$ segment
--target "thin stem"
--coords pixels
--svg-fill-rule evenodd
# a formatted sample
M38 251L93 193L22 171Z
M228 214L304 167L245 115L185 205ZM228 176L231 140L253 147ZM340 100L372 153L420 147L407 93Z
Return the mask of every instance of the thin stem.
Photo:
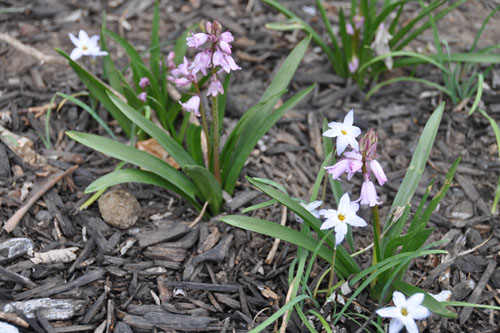
M328 293L327 297L329 297L333 291L332 289L334 273L334 269L336 256L336 246L333 250L332 258L332 262L330 272L328 286Z
M214 173L215 177L219 183L221 183L220 174L220 161L219 163L220 158L219 137L219 121L218 102L218 98L213 96L212 101L212 114L213 144L213 157Z
M207 163L207 168L208 168L210 164L211 150L210 140L210 136L208 128L207 119L204 111L203 104L200 99L200 103L199 110L201 115L202 121L202 126L206 137L207 153L208 160ZM197 82L195 80L195 88L197 93L201 98L200 90Z
M376 206L372 207L373 222L374 240L374 247L372 261L372 265L376 264L381 260L380 255L381 257L380 248L380 235L381 231L380 224L380 220L378 206L377 204ZM372 288L375 287L375 286L377 282L377 278L375 278L370 284ZM375 270L372 274L376 274Z
M373 222L374 237L375 235L374 242L375 246L374 247L374 256L373 260L374 264L375 264L380 261L380 236L381 232L380 221L378 205L377 205L373 207L372 208Z

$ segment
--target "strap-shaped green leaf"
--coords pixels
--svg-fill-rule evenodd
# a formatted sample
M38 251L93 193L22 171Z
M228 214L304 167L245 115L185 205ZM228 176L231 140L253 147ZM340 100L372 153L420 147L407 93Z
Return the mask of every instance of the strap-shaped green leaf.
M274 222L246 216L234 215L221 217L221 221L234 226L280 239L304 248L312 252L315 251L318 244L318 241L312 238L306 237L300 232ZM332 251L323 245L317 252L318 256L331 264L332 256Z
M264 121L259 121L262 119L252 119L242 133L234 149L229 156L226 161L223 161L223 183L224 189L231 194L234 189L235 183L240 173L242 168L248 157L260 138L289 110L302 100L308 93L314 89L315 85L314 84L296 94L268 116L263 115ZM254 114L254 118L258 118L260 114ZM253 123L253 126L249 126Z
M400 207L404 208L409 203L417 188L423 173L441 120L445 104L443 102L436 108L427 122L423 130L409 166L408 170L401 184L391 207L391 212ZM393 232L398 228L392 228L385 233L381 240L382 252L389 240L397 236ZM384 232L389 223L386 221Z
M222 203L222 191L220 186L213 174L211 173L205 168L198 165L187 165L183 167L183 171L189 176L198 187L203 196L203 200L208 201L211 211L214 215L219 213Z
M101 177L89 184L85 190L85 194L107 189L109 187L119 184L130 182L140 183L153 185L162 187L173 192L179 193L179 189L167 180L151 172L137 169L123 169L119 170L116 170ZM200 203L187 197L185 198L199 211L201 209Z
M251 178L247 177L247 179L250 183L269 196L287 207L301 218L313 229L317 232L320 238L328 231L320 230L321 222L296 201L281 191L271 186L263 184L262 182L255 181ZM337 262L338 264L336 268L339 274L344 278L352 274L359 273L360 269L356 262L352 258L343 247L341 244L337 248ZM325 240L331 248L335 247L334 235L332 235Z
M157 141L174 160L182 167L191 164L196 164L189 154L185 151L183 147L179 144L162 129L160 128L148 119L115 96L109 94L110 99L123 114Z
M201 193L198 189L185 175L157 157L124 144L99 136L91 134L71 131L65 133L72 139L86 146L113 157L127 162L151 171L161 177L168 181L178 188L178 193L185 197L187 197L194 201L196 200L196 196L201 197Z

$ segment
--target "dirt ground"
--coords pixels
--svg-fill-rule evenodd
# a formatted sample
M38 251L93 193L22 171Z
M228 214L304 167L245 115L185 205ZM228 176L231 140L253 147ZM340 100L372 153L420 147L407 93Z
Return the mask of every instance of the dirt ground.
M117 161L73 142L63 134L67 129L105 134L85 111L69 102L49 117L51 149L44 144L47 105L56 91L72 95L85 89L82 82L53 48L70 52L73 47L67 34L84 29L91 35L99 33L103 10L107 10L107 27L121 34L140 51L148 50L154 0L72 1L40 0L0 0L0 32L35 49L22 51L0 38L0 123L3 132L0 147L0 219L7 222L57 171L80 166L39 198L11 233L0 231L0 319L17 324L22 332L94 332L249 331L283 306L288 289L288 269L297 252L295 247L282 241L270 265L265 262L274 239L231 227L214 218L189 227L198 215L182 198L155 187L136 184L121 185L140 202L141 211L137 224L123 231L104 223L97 202L83 212L77 209L89 196L82 191L92 181L115 168ZM490 213L500 172L500 162L494 133L487 120L477 113L467 117L468 107L456 108L446 96L417 83L401 83L384 87L369 99L352 83L333 74L325 56L316 45L311 45L291 84L288 96L314 82L319 82L313 93L287 114L259 143L245 166L232 201L227 204L227 213L238 213L244 208L268 199L244 180L243 175L273 179L284 186L292 196L306 200L322 161L320 125L325 117L330 121L340 121L348 110L354 107L356 124L364 131L372 127L379 133L379 159L390 180L379 189L383 203L380 216L384 219L406 171L423 126L440 101L446 101L446 108L424 175L412 204L416 207L429 182L436 177L436 190L442 185L448 168L459 155L463 158L449 192L431 218L432 240L451 239L443 248L449 255L419 258L410 265L405 280L434 293L451 289L453 300L500 306L500 233L498 213ZM279 32L267 30L264 25L284 18L257 0L160 1L160 41L173 41L188 27L203 20L217 19L235 35L233 50L241 70L233 75L224 126L231 128L248 107L257 102L279 64L304 36L301 32ZM498 1L469 1L439 22L440 35L454 51L466 51L482 22ZM423 332L499 332L500 314L492 310L457 307L458 319L450 320L434 316L420 324ZM486 86L481 105L496 121L500 120L500 69L497 65L485 79ZM73 248L77 258L65 263L34 264L28 257L27 248L37 252ZM320 15L309 10L315 1L281 1L320 30ZM32 140L36 156L13 153L4 139L10 133ZM44 310L32 312L27 318L19 311L3 318L13 301L20 310L45 297ZM479 47L496 44L500 27L495 23L499 13L485 31ZM426 65L415 68L416 76L441 83L440 71ZM277 205L250 214L280 223L282 209ZM408 47L413 50L433 50L432 33L426 32ZM360 249L370 244L373 237L369 227L354 233ZM337 8L349 8L351 1L324 1L335 25ZM122 69L129 62L123 50L110 41L110 51ZM357 301L367 317L379 306L362 294ZM338 332L359 332L359 325L347 320L338 326ZM293 332L307 331L294 314L286 331ZM328 266L319 260L312 271L315 277ZM288 212L286 224L297 229L294 215ZM389 72L387 77L408 74L412 69ZM412 17L418 5L409 6L403 17ZM166 42L161 52L166 55L173 47ZM371 263L368 255L360 264L364 268ZM99 114L109 121L106 111L100 110ZM98 60L93 69L101 71ZM370 211L362 210L368 220Z

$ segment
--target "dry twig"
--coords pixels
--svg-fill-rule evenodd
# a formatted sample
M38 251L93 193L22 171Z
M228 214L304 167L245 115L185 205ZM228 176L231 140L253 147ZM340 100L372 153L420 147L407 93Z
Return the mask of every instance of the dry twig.
M67 176L73 172L78 168L78 164L64 171L65 172L61 171L53 175L53 177L47 180L29 200L7 221L3 227L8 233L12 232L32 205L49 190L60 180L64 177Z

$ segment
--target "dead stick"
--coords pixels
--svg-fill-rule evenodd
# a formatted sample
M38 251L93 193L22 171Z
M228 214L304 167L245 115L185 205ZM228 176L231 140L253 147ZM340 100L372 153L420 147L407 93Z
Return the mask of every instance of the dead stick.
M265 261L265 264L270 265L272 262L277 251L280 241L277 237L274 241L273 245ZM285 226L287 217L287 208L286 206L282 206L282 213L280 225Z
M61 58L57 58L53 56L45 54L33 47L25 44L13 37L9 35L4 33L0 33L0 41L3 41L9 44L18 50L26 54L34 57L38 60L43 64L45 63L50 64L48 63L55 64L66 64L65 60Z
M61 171L53 175L54 176L50 179L31 197L28 202L24 205L8 220L3 227L8 233L12 232L18 224L22 218L35 202L41 197L56 184L59 180L75 171L78 167L78 165L75 165L65 171Z

